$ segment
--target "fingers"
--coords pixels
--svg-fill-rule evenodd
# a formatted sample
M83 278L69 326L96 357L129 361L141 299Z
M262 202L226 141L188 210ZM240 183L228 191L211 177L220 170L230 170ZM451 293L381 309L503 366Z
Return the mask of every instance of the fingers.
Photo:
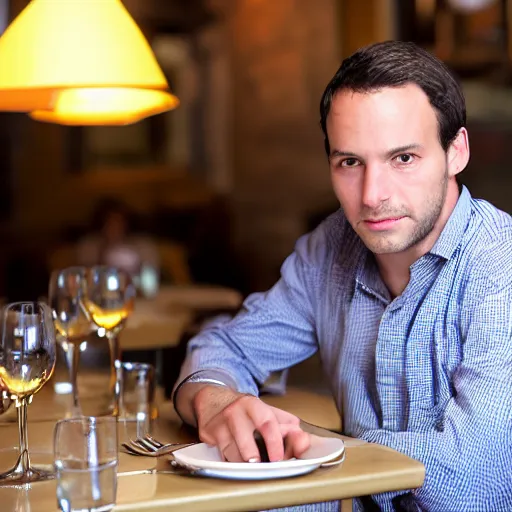
M260 409L250 409L249 411L257 430L261 435L265 443L270 462L284 460L285 456L284 439L291 430L300 430L300 422L299 418L287 412L277 408L269 406L258 400L266 414L260 414Z
M224 428L219 428L218 446L226 459L230 461L260 461L260 454L253 434L255 427L253 422L249 416L245 407L236 406L234 403L225 413L223 420L224 422Z
M279 424L274 417L272 421L265 421L257 425L257 429L260 433L266 447L269 461L272 462L283 460L284 456L284 443Z
M242 455L234 439L222 452L223 460L231 462L248 462Z
M267 432L271 443L277 442L281 445L277 447L277 457L281 448L281 458L284 453L282 439L276 419L266 405L259 401L256 397L244 395L226 407L200 430L200 436L203 441L217 446L224 457L230 461L261 461L260 453L254 437L255 430L259 430L260 424L270 423L262 428Z
M260 433L266 447L269 461L273 462L300 455L309 447L309 435L299 428L300 420L294 415L267 405L256 397L249 395L241 395L219 412L211 417L206 424L199 423L199 433L202 441L218 447L225 460L233 462L248 461L261 461L261 456L254 435L256 431ZM287 441L287 451L285 455L284 437Z
M285 448L284 461L294 457L298 458L310 447L311 441L310 434L304 431L298 428L288 432L285 439Z

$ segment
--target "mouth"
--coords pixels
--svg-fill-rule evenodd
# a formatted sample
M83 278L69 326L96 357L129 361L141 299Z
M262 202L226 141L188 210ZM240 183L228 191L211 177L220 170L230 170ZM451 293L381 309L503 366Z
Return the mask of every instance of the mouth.
M375 219L367 219L363 220L364 225L368 228L373 231L381 231L388 230L396 226L401 220L406 217L391 217L393 218Z

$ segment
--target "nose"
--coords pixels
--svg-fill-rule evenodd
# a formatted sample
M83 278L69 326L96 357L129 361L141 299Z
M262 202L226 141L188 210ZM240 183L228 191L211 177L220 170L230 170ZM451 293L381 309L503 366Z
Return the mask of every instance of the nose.
M372 209L374 209L378 207L389 198L389 185L387 182L386 171L378 164L367 164L365 168L364 175L362 197L363 206Z

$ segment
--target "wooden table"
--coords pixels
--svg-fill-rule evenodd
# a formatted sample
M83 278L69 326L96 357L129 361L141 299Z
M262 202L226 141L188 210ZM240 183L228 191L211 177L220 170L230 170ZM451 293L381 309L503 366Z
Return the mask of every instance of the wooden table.
M156 308L152 309L150 304L143 303L137 303L133 315L129 318L119 336L119 341L121 350L155 350L170 347L174 347L178 345L185 331L192 323L194 316L193 311L184 307L175 307L164 312Z
M155 467L155 459L134 457L121 453L120 458L116 511L160 512L164 511L189 512L243 512L322 501L343 499L363 495L419 487L424 479L424 468L422 464L386 447L347 440L346 459L342 466L320 469L308 475L279 480L246 482L173 475L147 475L123 476L124 472ZM4 511L48 512L56 510L56 481L49 481L33 484L31 489L0 488L0 502ZM54 422L29 422L29 443L34 462L51 461L51 445ZM190 436L182 427L174 412L160 417L155 426L155 436L165 441L189 440ZM17 444L17 426L12 424L0 427L0 461L1 471L15 460L15 452L4 450ZM165 459L159 459L158 468L168 468Z
M233 289L219 286L199 285L189 285L185 286L162 286L154 299L137 299L134 312L128 320L119 337L121 350L151 350L177 346L186 330L190 327L197 314L219 310L235 310L240 307L242 300L241 294Z
M171 286L165 285L160 287L157 297L159 303L170 307L179 306L188 308L197 311L236 310L241 306L243 298L240 292L234 289L222 286L198 284L192 284L190 285Z

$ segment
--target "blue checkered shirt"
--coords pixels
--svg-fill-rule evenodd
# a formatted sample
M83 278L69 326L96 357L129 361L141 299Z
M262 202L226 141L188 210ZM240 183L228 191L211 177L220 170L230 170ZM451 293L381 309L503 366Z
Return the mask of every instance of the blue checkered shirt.
M484 201L473 199L467 189L463 187L458 203L434 247L411 266L409 284L401 295L392 299L380 276L373 257L353 231L341 211L330 216L315 231L299 239L294 252L284 262L280 279L270 291L248 296L240 313L227 324L208 328L190 342L182 377L204 369L219 368L231 376L240 391L254 394L271 373L295 365L318 351L342 417L344 433L390 447L424 463L427 472L423 487L412 491L413 509L434 512L512 512L512 218ZM382 511L395 511L392 500L397 492L372 496ZM302 510L327 511L339 510L339 503L311 504ZM363 510L361 503L355 499L354 509Z

